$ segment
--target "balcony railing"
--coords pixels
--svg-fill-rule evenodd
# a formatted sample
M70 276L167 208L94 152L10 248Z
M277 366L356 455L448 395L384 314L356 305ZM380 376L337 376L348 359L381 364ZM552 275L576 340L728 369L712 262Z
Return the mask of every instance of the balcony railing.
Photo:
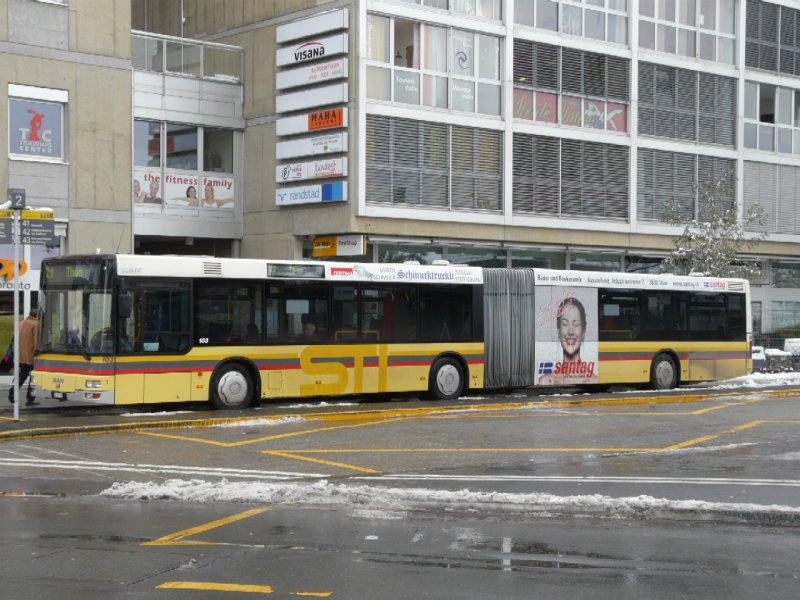
M235 83L241 83L243 68L243 49L237 46L188 39L136 31L132 31L132 61L134 70L138 70Z

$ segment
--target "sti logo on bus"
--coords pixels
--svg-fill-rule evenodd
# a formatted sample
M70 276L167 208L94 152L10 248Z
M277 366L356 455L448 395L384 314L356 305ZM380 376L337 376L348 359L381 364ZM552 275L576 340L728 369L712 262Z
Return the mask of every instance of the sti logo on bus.
M294 54L294 61L302 61L325 56L325 47L321 42L315 41L311 41L305 43L298 47Z
M704 283L704 287L715 289L725 289L726 285L724 281L713 281L709 282L707 281L705 282Z
M388 353L386 345L350 345L346 356L337 355L334 347L324 346L309 346L303 350L300 356L301 369L304 374L314 377L314 383L300 384L300 395L338 395L348 393L363 393L365 388L364 382L367 368L373 373L377 370L377 391L384 392L388 390ZM352 367L352 373L347 369Z

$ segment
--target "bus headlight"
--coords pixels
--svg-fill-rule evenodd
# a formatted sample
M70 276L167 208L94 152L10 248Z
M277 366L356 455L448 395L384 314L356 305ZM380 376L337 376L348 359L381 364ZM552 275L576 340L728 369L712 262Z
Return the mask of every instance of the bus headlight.
M101 386L101 382L98 380L86 380L85 385L86 389L99 389Z

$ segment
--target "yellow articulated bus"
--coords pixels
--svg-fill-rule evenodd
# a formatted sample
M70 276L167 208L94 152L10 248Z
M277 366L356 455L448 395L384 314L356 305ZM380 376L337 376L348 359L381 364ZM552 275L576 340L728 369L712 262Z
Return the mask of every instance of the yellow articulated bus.
M454 399L469 390L545 386L601 387L619 383L648 385L665 390L690 381L722 379L750 372L749 288L745 280L528 269L484 269L460 265L370 264L170 256L96 255L52 258L43 262L39 304L40 322L34 373L37 386L66 399L103 404L133 404L208 400L216 408L243 408L267 399L378 393L423 392L440 399Z

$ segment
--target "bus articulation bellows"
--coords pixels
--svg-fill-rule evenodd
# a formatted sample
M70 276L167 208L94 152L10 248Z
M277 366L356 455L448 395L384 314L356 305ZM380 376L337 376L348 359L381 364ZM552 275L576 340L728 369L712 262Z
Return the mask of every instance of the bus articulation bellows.
M34 372L37 386L68 399L105 404L135 404L207 400L217 408L242 408L267 399L354 394L423 392L439 399L453 399L475 389L507 389L531 386L574 386L596 388L616 384L648 384L657 389L668 389L687 382L734 377L750 372L750 309L748 281L739 279L527 269L483 269L469 266L354 263L134 255L63 256L43 261L40 294L40 326Z

